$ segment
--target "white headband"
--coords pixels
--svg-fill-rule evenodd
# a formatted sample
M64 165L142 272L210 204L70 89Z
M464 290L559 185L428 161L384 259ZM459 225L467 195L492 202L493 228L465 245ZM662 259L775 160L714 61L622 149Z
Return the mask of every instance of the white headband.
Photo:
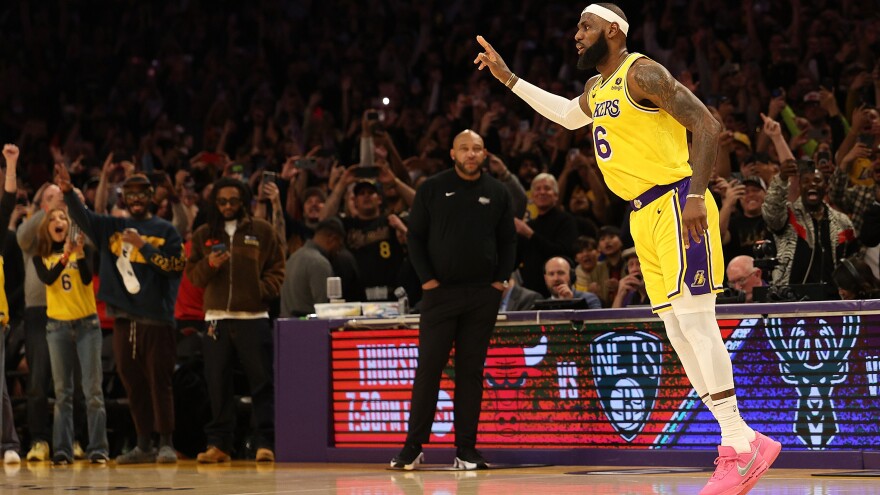
M595 4L591 4L583 10L581 15L588 13L594 14L595 15L610 23L613 22L618 24L620 30L627 36L629 24L617 14L605 7Z

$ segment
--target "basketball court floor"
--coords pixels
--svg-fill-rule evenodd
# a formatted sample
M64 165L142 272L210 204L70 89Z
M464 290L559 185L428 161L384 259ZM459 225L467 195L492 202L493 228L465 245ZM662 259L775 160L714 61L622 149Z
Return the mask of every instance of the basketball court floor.
M698 494L711 472L692 472L668 474L636 474L635 468L614 467L612 474L594 475L569 474L603 469L599 467L558 466L480 471L425 471L407 472L386 470L382 464L294 464L256 465L252 462L236 462L224 465L200 465L193 461L183 461L174 466L117 466L113 463L99 468L80 461L71 466L54 467L46 463L5 466L5 475L0 476L0 492L4 495L42 493L123 493L248 494L433 495L487 494L494 495L541 494L591 494L624 495L651 494L677 495ZM796 495L880 495L880 480L876 478L835 477L814 477L813 473L835 473L830 470L774 469L752 490L750 494Z

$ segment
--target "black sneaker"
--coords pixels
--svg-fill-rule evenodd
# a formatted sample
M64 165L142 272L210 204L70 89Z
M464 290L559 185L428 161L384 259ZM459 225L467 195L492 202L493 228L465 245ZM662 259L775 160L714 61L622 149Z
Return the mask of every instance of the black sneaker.
M478 450L472 447L458 447L456 451L456 458L453 466L458 469L468 470L483 469L488 469L489 465Z
M63 465L72 464L73 460L70 456L62 452L58 452L53 455L51 460L53 465L57 465L61 466Z
M424 461L424 455L422 452L422 447L419 445L406 444L399 453L399 454L392 459L390 463L391 468L408 470L412 470Z

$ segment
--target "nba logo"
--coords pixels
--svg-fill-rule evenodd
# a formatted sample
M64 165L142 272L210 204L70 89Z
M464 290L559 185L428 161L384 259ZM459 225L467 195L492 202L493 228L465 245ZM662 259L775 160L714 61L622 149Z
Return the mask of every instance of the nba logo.
M639 199L635 199L634 201L633 199L633 204L636 209L641 209L642 205L641 201Z

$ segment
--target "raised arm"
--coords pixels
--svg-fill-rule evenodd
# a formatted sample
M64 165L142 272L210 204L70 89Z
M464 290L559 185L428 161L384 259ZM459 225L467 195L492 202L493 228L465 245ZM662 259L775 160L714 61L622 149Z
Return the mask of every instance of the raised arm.
M6 165L5 171L4 192L0 201L0 225L8 225L15 206L17 187L17 161L19 157L19 149L16 145L10 144L6 144L3 148L3 153ZM7 237L0 229L0 252L4 249Z
M478 64L478 70L488 67L493 76L509 88L542 116L571 130L577 129L589 125L592 121L590 115L586 92L578 97L570 100L543 90L521 79L512 72L500 56L489 43L481 36L477 36L477 40L485 51L479 54L473 63Z
M653 61L642 58L633 64L627 76L627 82L630 93L635 101L648 100L669 114L693 134L690 161L693 171L688 198L682 214L683 236L686 247L688 244L688 232L693 240L699 243L705 230L709 228L704 199L717 154L722 126L711 114L705 105L691 92L676 80L665 68Z
M349 166L334 186L332 191L322 209L319 218L322 220L337 215L346 192L349 185L355 182L356 178L354 174L357 165Z

